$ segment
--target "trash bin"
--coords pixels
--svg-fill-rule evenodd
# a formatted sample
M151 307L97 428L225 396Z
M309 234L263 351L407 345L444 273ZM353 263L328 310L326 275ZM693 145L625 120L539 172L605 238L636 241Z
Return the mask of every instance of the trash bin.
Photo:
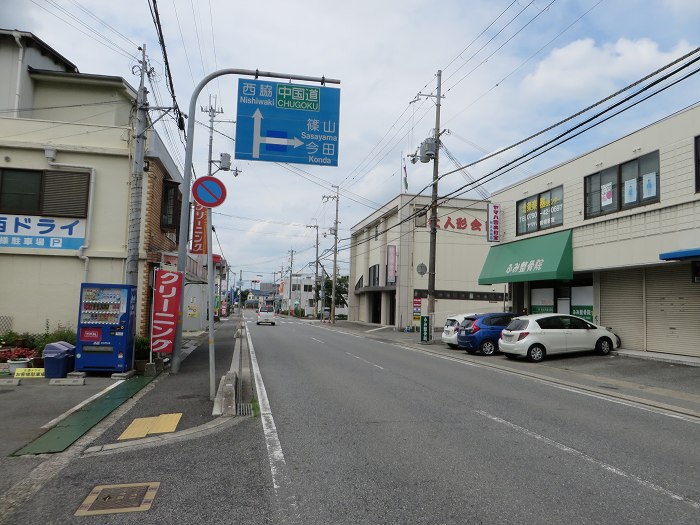
M62 345L57 343L50 343L45 346L43 353L45 378L65 378L69 371L69 358L68 349Z
M66 349L68 356L68 367L67 372L69 373L75 370L75 350L76 346L70 343L63 341L59 341L56 343L62 345Z

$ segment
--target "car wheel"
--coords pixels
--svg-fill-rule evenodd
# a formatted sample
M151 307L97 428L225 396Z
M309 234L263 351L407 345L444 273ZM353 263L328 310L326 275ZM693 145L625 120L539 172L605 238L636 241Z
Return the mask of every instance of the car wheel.
M490 356L495 354L497 350L496 346L493 341L489 339L485 339L485 340L481 342L479 349L482 354L486 356Z
M546 353L544 347L538 344L531 347L528 351L527 355L530 361L535 362L541 362L544 358Z
M270 323L273 325L271 326L275 326L275 322Z
M608 355L612 349L612 342L607 338L603 337L597 341L596 346L596 350L599 354L604 355Z
M457 349L458 347L459 346L454 344L448 343L447 342L447 346L452 349Z
M506 358L511 359L515 359L517 356L514 354L507 353L505 354L504 354Z

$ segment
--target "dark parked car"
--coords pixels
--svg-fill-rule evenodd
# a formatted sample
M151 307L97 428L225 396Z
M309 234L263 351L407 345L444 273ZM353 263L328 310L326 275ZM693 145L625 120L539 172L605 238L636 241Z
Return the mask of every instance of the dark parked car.
M463 348L469 353L475 353L479 351L484 355L489 356L495 354L498 350L498 342L502 331L516 315L512 313L502 312L500 313L493 313L481 314L465 318L461 323L457 339L459 348Z

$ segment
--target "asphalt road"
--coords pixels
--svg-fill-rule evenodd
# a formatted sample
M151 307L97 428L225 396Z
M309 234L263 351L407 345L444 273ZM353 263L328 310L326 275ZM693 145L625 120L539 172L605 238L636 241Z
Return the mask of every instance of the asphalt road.
M141 404L106 421L81 443L35 467L22 487L42 486L32 498L0 519L0 524L115 524L150 523L189 524L254 524L535 523L700 524L700 461L698 420L576 388L477 364L475 359L459 359L447 352L426 352L303 321L282 319L274 326L257 326L248 312L253 369L257 378L261 417L236 418L209 432L156 446L95 455L81 453L89 444L113 440L129 418L159 414L160 407ZM79 518L73 515L93 487L99 485L156 482L161 484L150 511ZM565 373L576 361L551 363ZM182 398L191 405L190 394L183 391ZM600 366L592 355L590 369ZM201 410L199 399L190 409ZM198 389L207 392L206 380Z
M310 325L281 323L274 327L249 325L284 462L273 467L279 479L272 508L289 522L311 523L700 523L700 454L698 450L698 423L596 396L430 354Z

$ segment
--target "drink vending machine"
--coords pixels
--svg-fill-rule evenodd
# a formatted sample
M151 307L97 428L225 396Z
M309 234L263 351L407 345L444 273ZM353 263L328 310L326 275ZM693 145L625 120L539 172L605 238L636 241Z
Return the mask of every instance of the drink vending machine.
M123 372L132 369L135 325L136 287L129 285L82 283L81 287L76 351L75 358L75 371L104 371Z

